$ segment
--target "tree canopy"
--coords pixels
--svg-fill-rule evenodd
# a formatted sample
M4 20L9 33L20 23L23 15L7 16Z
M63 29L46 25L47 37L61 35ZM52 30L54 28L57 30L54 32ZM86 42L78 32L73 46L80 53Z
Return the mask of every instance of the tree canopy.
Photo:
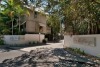
M47 24L50 28L51 26L52 32L52 34L57 35L58 32L59 34L60 30L60 20L58 19L60 19L58 15L53 14L53 15L48 16L47 19Z
M55 14L55 13L61 17L62 18L63 16L63 22L65 26L65 31L69 32L73 32L73 34L99 34L100 32L100 22L99 24L100 20L100 0L30 0L34 5L37 9L39 7L44 8L44 11L49 13L50 14Z
M55 20L54 19L55 17L53 16L59 16L59 24L60 23L62 22L63 23L65 27L65 31L68 32L72 32L74 34L100 34L100 0L3 0L1 1L5 1L6 4L2 4L2 2L0 7L3 9L0 9L0 16L4 17L2 18L7 20L3 20L2 19L1 17L0 20L4 21L8 20L6 21L10 21L11 18L10 18L13 14L15 19L15 17L18 17L20 18L19 14L20 16L23 12L23 6L24 6L28 5L26 6L32 5L36 8L43 8L44 12L48 13L49 19L49 20L53 21L52 20L57 21L55 22L58 23L58 20L55 19ZM54 17L54 18L52 18L50 17ZM4 22L7 23L9 22ZM53 23L52 21L51 24ZM9 1L11 2L8 2Z
M0 28L1 32L1 34L12 34L10 33L14 34L12 33L16 34L19 34L20 32L20 26L23 21L24 23L24 19L22 20L20 20L21 18L22 17L26 14L28 14L28 10L24 7L24 3L19 0L2 0L2 3L0 5L1 9L0 10L0 20L1 26L0 24L1 28L0 26L1 30ZM5 31L5 32L2 31L6 30ZM19 27L19 32L18 30ZM9 31L8 33L6 32ZM17 32L14 32L15 31Z

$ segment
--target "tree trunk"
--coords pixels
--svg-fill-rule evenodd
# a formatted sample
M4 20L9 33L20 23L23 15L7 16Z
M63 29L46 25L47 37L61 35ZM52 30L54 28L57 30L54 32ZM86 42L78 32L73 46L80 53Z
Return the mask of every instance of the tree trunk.
M100 34L100 31L98 22L96 22L96 27L95 25L96 29L96 34Z
M90 29L91 26L89 21L88 24L88 34L90 34L91 28Z
M19 35L20 33L20 15L19 17Z
M12 22L12 36L13 34L13 18L11 18Z

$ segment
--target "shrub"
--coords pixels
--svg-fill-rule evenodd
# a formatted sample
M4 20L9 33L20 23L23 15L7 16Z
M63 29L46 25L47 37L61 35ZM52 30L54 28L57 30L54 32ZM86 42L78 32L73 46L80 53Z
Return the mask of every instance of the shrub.
M4 45L4 41L2 40L0 40L0 45Z
M85 53L83 49L83 51L79 48L64 48L67 49L77 54L86 55L86 53Z
M33 41L32 44L36 44L37 43Z
M45 38L44 40L43 38L42 43L45 43L46 45L46 41L47 42Z
M33 44L31 43L33 42L29 42L29 45Z

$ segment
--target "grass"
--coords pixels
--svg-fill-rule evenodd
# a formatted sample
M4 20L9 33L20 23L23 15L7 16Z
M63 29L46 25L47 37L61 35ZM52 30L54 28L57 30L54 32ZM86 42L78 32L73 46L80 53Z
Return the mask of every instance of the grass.
M81 56L84 56L86 58L91 59L91 61L95 61L100 64L100 57L93 56L86 53L82 50L79 48L72 48L66 47L68 48L64 48L64 50L67 50L73 53L74 54Z
M86 55L86 54L83 49L82 51L80 48L65 48L65 50L69 50L75 53L76 54Z

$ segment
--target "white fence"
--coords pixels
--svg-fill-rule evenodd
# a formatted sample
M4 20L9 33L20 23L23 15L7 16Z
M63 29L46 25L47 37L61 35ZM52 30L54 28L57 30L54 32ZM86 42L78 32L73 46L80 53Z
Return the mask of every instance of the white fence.
M96 56L100 57L100 35L75 35L71 36L69 35L65 35L64 38L64 47L78 48L80 48L80 49L85 51L86 53Z
M4 43L10 45L15 45L20 44L18 45L23 44L28 44L30 42L42 42L43 38L44 40L44 35L42 34L27 34L25 35L4 35Z

